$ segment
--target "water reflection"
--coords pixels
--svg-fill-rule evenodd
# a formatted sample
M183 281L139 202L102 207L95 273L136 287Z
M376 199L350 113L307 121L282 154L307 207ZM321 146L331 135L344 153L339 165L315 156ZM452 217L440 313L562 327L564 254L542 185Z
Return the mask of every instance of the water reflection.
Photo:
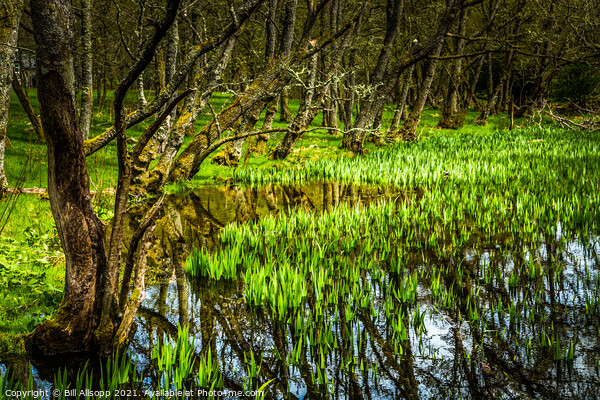
M507 243L500 238L486 239L464 250L460 256L440 259L428 251L411 252L405 274L401 276L388 272L389 260L379 260L379 269L358 265L358 287L369 288L372 308L350 307L355 317L348 318L348 298L340 296L334 306L317 313L313 294L283 322L274 319L268 309L247 307L242 280L232 283L214 282L199 278L188 281L180 268L191 247L202 246L212 251L218 246L217 236L221 227L230 221L251 221L271 213L286 213L295 206L321 213L340 204L359 205L377 198L397 199L399 194L345 185L325 184L308 188L265 188L260 191L236 187L212 188L205 193L174 198L161 222L164 226L155 251L157 265L175 270L171 280L149 288L146 299L138 315L140 324L133 346L145 366L150 364L147 354L163 333L176 338L178 324L188 324L196 340L197 355L212 354L218 356L225 388L241 391L247 383L246 358L253 353L260 367L260 383L273 380L269 388L269 398L404 399L477 399L600 398L598 363L600 356L600 322L597 302L589 311L589 300L598 298L600 285L598 256L600 249L598 241L559 237L543 239L537 244L523 242ZM408 305L389 293L391 287L398 288L413 272L419 276L416 302ZM392 326L399 315L408 330L408 337L398 342ZM575 350L573 361L565 360L572 342ZM394 309L393 318L386 317L386 306ZM422 315L422 325L415 324L415 315ZM301 330L307 323L311 329Z
M154 242L149 252L147 277L153 279L157 273L159 278L170 278L174 274L179 277L183 276L180 269L178 276L176 266L182 265L193 248L205 248L212 252L219 245L218 236L222 228L229 223L255 221L267 215L287 214L296 209L309 210L318 214L342 205L361 207L380 200L395 201L407 195L392 188L379 188L346 183L327 182L301 186L278 186L268 185L259 189L239 186L230 184L209 186L182 194L171 195L166 199L162 218L158 221L154 236ZM144 210L140 209L131 213L126 225L125 237L131 236Z
M203 247L213 252L220 244L218 234L226 223L254 221L270 214L288 213L297 207L319 214L343 204L359 207L379 199L403 202L419 197L382 189L328 183L304 187L266 187L258 190L233 186L213 187L169 198L157 228L150 258L158 283L147 287L146 299L137 315L138 328L130 350L142 375L150 380L155 366L149 355L165 335L176 339L178 323L189 326L198 359L209 353L217 357L226 390L242 390L248 385L247 358L253 354L260 369L259 385L272 379L267 398L304 399L497 399L577 399L600 398L598 363L600 356L600 245L597 237L584 239L559 231L557 237L540 239L536 242L479 237L451 256L438 256L429 248L406 248L404 236L383 238L405 253L402 276L392 272L390 266L399 259L397 251L366 266L364 260L356 263L351 278L333 273L335 284L350 278L361 296L370 296L365 308L327 286L319 297L336 296L329 306L321 308L313 287L309 285L307 298L283 320L274 319L268 307L249 307L246 302L243 278L233 282L216 282L201 278L188 279L182 267L192 247ZM401 301L395 293L411 276L418 277L415 301ZM337 260L353 261L361 251L360 247L345 255L336 247L330 255L335 261L321 267L338 269ZM407 326L406 337L398 338L396 324ZM573 361L566 360L572 342L574 350ZM128 223L130 231L135 227L135 214Z
M361 268L360 283L372 288L374 310L356 308L356 319L347 321L345 308L348 299L338 298L337 308L324 310L323 315L317 317L309 298L306 307L283 322L273 319L268 311L248 307L244 299L244 290L239 283L223 284L200 279L174 281L150 288L139 317L144 327L135 337L138 354L148 354L146 344L156 343L156 329L176 338L178 322L189 324L191 333L197 338L197 352L199 356L209 351L219 356L226 387L232 390L243 390L246 377L245 357L252 352L260 361L262 382L274 379L269 396L288 399L355 398L384 399L468 398L473 399L498 398L521 399L558 398L599 398L600 390L595 362L600 356L599 345L597 313L587 316L581 314L582 299L576 300L588 289L584 283L577 289L577 282L562 278L557 282L548 256L563 259L576 256L568 252L558 253L556 246L534 249L516 244L512 252L504 254L488 250L478 253L471 250L469 259L438 261L408 266L413 271L438 271L443 287L457 289L457 298L476 300L483 324L468 322L469 308L466 301L442 307L432 294L430 287L433 278L424 278L419 282L417 308L426 315L422 335L412 326L399 354L394 340L390 320L385 317L385 304L391 282L403 279L391 273L385 285ZM551 270L540 280L533 280L512 288L508 281L483 278L490 269L513 269L522 262L527 263L530 256ZM556 361L552 348L539 347L538 337L551 333L566 346L573 339L577 352L574 362ZM579 259L579 264L566 266L563 271L565 277L587 273L590 259ZM600 246L570 246L578 252L593 256L595 263ZM316 337L330 333L335 339L326 355ZM311 319L312 330L298 337L298 323L305 317ZM463 285L458 285L453 270L459 262L467 272ZM393 306L409 315L416 309L396 301ZM518 318L506 311L506 304L519 305ZM532 289L540 284L545 297L536 299ZM575 307L568 321L560 310ZM537 308L534 318L530 308L532 304ZM533 338L530 346L523 338ZM473 299L474 288L480 299ZM412 319L404 321L410 327ZM155 310L164 310L163 316Z

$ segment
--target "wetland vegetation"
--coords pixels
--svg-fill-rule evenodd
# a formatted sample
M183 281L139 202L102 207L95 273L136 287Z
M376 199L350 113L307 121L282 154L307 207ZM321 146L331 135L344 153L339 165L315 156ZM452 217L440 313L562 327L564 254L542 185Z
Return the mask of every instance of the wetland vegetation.
M425 6L406 0L339 1L249 0L224 4L178 0L128 2L9 0L0 13L0 42L11 69L0 69L0 285L0 399L232 398L279 399L600 399L600 152L597 18L587 17L596 2L585 0L577 8L564 1L535 4L525 1L473 0L429 1Z

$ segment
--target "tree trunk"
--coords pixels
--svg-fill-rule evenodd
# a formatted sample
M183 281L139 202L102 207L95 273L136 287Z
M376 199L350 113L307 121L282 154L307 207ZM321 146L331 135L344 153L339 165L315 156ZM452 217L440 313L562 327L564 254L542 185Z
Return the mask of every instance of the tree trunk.
M266 22L266 32L267 42L265 48L265 56L267 60L267 64L274 61L276 55L277 41L277 28L275 23L277 16L278 0L269 0L268 8L269 6L268 18ZM267 131L271 129L277 113L278 108L279 98L276 98L267 105L267 110L263 121L262 130ZM271 135L268 133L257 136L256 144L252 150L261 156L266 150L267 143Z
M335 80L324 87L323 119L322 123L324 127L334 128L338 128L338 103L337 99L338 95L338 86ZM337 32L337 25L339 9L339 0L333 0L328 8L328 13L323 13L323 26L328 28L330 32ZM334 50L328 55L323 55L323 70L327 72L323 79L328 79L338 75L339 69L337 60L335 60L333 54L336 50L334 44ZM336 133L332 129L330 133ZM326 32L322 35L325 36Z
M3 197L8 187L8 183L6 178L4 162L5 149L5 145L7 138L7 131L9 108L14 67L14 59L17 42L22 2L21 0L5 0L3 5L0 8L0 47L2 50L0 52L0 199Z
M83 14L82 24L82 78L80 118L79 120L84 140L88 139L92 117L93 105L93 69L92 46L92 0L82 0L82 16Z
M194 99L190 103L186 102L184 111L175 124L170 134L164 151L161 155L157 166L151 171L146 185L141 182L145 189L151 192L155 192L164 185L169 174L169 170L179 150L183 144L185 135L193 132L193 125L200 114L205 108L214 89L221 83L223 74L231 58L232 53L237 43L241 30L238 30L222 47L219 55L214 55L206 67L206 73L198 72L194 78L195 87L198 85L203 77L207 74L204 94L199 96L198 90Z
M422 85L419 89L419 93L416 102L407 119L404 123L402 127L398 132L396 136L406 141L413 141L417 140L416 131L418 125L431 87L437 66L438 60L434 59L440 56L444 41L441 39L432 54L433 58L428 61Z
M37 114L35 112L32 106L29 98L21 85L19 78L15 73L12 82L12 87L28 117L36 134L36 142L44 141L43 132L41 121Z
M407 107L407 102L409 90L412 82L412 77L414 69L414 65L412 65L405 74L402 85L402 89L398 103L398 106L393 118L393 120L387 134L389 136L393 136L399 127L400 120L405 118L406 111Z
M504 66L499 80L493 90L484 109L480 115L473 123L476 125L483 125L487 124L487 120L489 116L492 112L497 103L500 96L500 92L511 71L514 58L514 51L511 51L508 56L505 66ZM515 31L518 32L518 29Z
M356 76L355 69L356 67L357 49L353 49L351 52L349 62L349 67L350 75L348 79L348 89L346 92L346 99L343 105L343 115L344 131L346 132L352 129L353 123L353 116L355 96Z
M294 147L303 130L310 121L308 121L310 110L312 104L314 93L314 88L316 81L318 53L315 53L312 57L310 65L310 75L306 87L306 92L299 108L298 112L289 127L281 142L276 147L270 155L270 159L283 159L287 157Z
M286 0L285 7L285 13L280 50L280 55L285 57L289 55L293 44L295 23L296 19L296 13L298 0ZM291 115L289 108L289 103L288 99L289 95L288 90L284 89L281 94L280 99L280 121L285 122L290 121Z
M201 130L184 150L177 156L169 173L169 180L174 181L187 180L194 176L198 171L202 162L207 156L206 151L224 132L232 128L238 119L244 115L247 111L256 107L263 108L278 95L289 82L291 77L286 74L287 60L276 63L250 85L245 92L235 97L230 104L225 108L208 124ZM258 107L255 103L261 103Z
M267 110L265 115L261 129L264 131L268 131L272 129L272 126L276 116L277 112L277 107L279 100L279 96L270 102L267 106ZM272 135L268 133L265 133L257 136L256 144L253 151L259 155L263 155L266 150L266 146Z
M261 112L265 108L266 104L262 102L257 102L244 113L243 117L237 120L232 130L238 135L244 134L249 132L253 129L260 117ZM223 160L218 160L218 156L212 160L224 165L232 167L237 167L241 158L242 148L247 138L240 138L229 143L223 151Z
M464 104L465 109L468 110L475 99L476 89L483 66L485 60L485 56L483 54L479 59L478 63L472 78L469 88L465 97Z
M75 98L73 58L74 50L74 28L71 2L67 0L31 0L31 6L36 45L38 94L43 128L46 137L48 156L48 192L53 216L65 255L66 272L64 298L54 318L40 324L27 339L30 350L47 354L90 350L94 341L94 332L98 326L107 262L104 243L105 235L104 226L93 211L82 135L78 122Z
M119 317L117 299L124 215L126 211L130 175L123 104L126 92L150 62L157 46L174 20L180 0L168 0L164 19L156 22L154 34L141 55L117 88L114 101L119 169L119 174L113 225L108 260L106 255L104 225L95 215L92 206L83 139L77 117L74 82L74 30L72 0L31 0L31 6L36 46L38 91L43 129L46 136L48 155L48 192L52 211L65 256L65 288L63 300L53 319L43 322L26 339L27 348L33 352L47 354L86 351L98 348L104 354L121 349L126 342L135 310L144 296L143 283L136 279L136 287L125 309L124 318ZM145 261L145 246L138 253L138 271L142 274ZM161 115L154 124L161 123L165 115ZM129 252L136 252L136 247L130 245Z
M138 41L138 53L142 51L143 45L143 30L145 7L145 2L140 1L139 4L140 9L138 19L138 27L135 33L137 37ZM147 104L147 100L145 96L144 87L144 76L142 72L138 79L138 97L141 107L145 107Z
M439 128L455 129L459 128L464 124L466 114L461 109L459 91L463 77L462 74L462 58L458 58L454 61L451 73L448 80L447 91L442 112L443 116L438 125ZM466 43L465 39L468 15L468 9L464 8L460 11L459 20L458 37L457 41L455 54L458 56L463 56Z
M289 107L289 91L286 89L284 89L281 94L279 98L280 106L280 122L289 122L291 118L291 113Z
M371 96L363 102L354 124L350 130L345 130L342 142L342 147L359 153L362 152L362 148L364 140L372 126L380 103L385 96L383 92L390 92L395 84L390 82L384 83L384 78L389 62L393 50L393 46L399 31L403 0L387 0L386 15L386 33L377 63L371 77L370 85L376 88Z
M132 186L143 187L147 181L149 176L149 167L151 162L162 154L166 147L171 128L174 124L176 116L176 109L173 109L171 114L160 127L157 132L151 139L137 158L133 162L132 177L131 181ZM164 85L172 84L172 80L176 70L176 64L179 47L179 33L177 21L175 21L169 31L164 72ZM169 102L175 98L176 94L174 93L169 100Z

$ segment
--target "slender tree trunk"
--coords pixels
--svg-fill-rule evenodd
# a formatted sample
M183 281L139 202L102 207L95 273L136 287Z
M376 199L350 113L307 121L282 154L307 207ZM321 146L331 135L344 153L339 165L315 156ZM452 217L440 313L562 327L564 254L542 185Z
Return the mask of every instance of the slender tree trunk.
M0 8L0 199L3 197L8 187L4 164L5 148L5 144L7 140L7 131L9 108L14 67L15 50L17 45L18 31L22 4L22 0L6 0Z
M407 106L408 95L412 80L412 77L414 69L414 65L411 65L406 72L403 80L402 89L399 100L397 109L394 116L390 127L388 131L388 136L393 136L399 127L400 120L405 118Z
M12 87L28 117L36 134L36 141L39 142L44 141L43 131L40 118L38 116L35 112L32 106L29 98L21 85L19 78L15 73L12 82Z
M323 116L323 127L338 128L338 104L337 100L338 86L336 80L325 86L324 91ZM337 25L339 9L339 0L333 0L328 7L328 13L323 13L323 25L328 27L330 32L336 32L338 28ZM333 76L337 76L339 68L334 55L336 50L335 45L330 54L323 56L323 68L326 72L325 79L328 79ZM331 133L336 132L332 130Z
M92 117L93 105L93 68L92 45L92 4L93 0L82 0L82 13L83 17L82 22L82 76L81 99L80 118L79 120L84 140L88 139Z
M468 110L471 106L475 99L476 89L483 66L485 60L485 56L483 54L479 59L478 63L470 83L469 89L465 98L464 103L465 109Z
M144 187L149 175L149 166L151 162L162 154L165 149L172 126L175 122L176 114L176 108L160 127L157 133L153 136L148 144L133 163L132 176L132 186L139 187ZM172 79L175 74L177 57L179 48L179 33L177 21L175 21L170 30L168 36L168 42L166 52L166 59L164 65L164 80L165 90L167 85L171 84ZM175 92L169 100L172 101L175 97Z
M298 0L286 0L285 5L285 15L283 23L282 39L280 49L280 55L285 56L289 55L293 44L295 23L296 19L296 13ZM280 121L285 122L290 121L291 115L289 108L289 103L288 99L289 95L287 88L282 91L280 98Z
M342 147L357 152L362 152L362 147L364 140L371 128L382 97L386 97L383 92L389 93L395 84L395 82L384 82L384 78L393 49L394 43L399 32L403 0L387 0L386 13L386 33L377 63L370 79L370 85L375 88L372 95L362 103L356 121L350 130L345 130L342 142Z
M485 125L490 114L491 114L499 99L501 90L511 71L514 58L514 51L511 51L508 56L506 63L503 69L499 80L493 90L484 109L478 118L474 122L475 125Z
M240 34L241 30L235 34L222 46L222 50L219 55L215 55L207 65L206 81L205 90L201 97L197 91L193 104L186 103L185 110L175 124L170 134L164 151L161 155L158 164L150 173L148 183L142 188L151 192L155 192L164 185L169 174L171 165L183 143L185 135L193 131L193 124L200 114L205 108L213 91L221 82L223 74L230 60ZM206 73L198 72L194 78L195 87Z
M267 110L264 118L262 127L260 128L264 131L268 131L271 130L278 110L277 106L279 101L279 96L273 100L267 105ZM257 136L256 146L254 148L254 152L260 155L264 154L268 140L271 138L271 134L265 133Z
M274 99L289 82L291 78L286 73L287 60L274 65L251 84L245 92L235 97L229 106L224 109L208 124L199 132L188 146L177 156L169 173L169 180L176 181L187 180L194 176L198 171L202 162L207 157L206 150L226 131L230 129L235 125L237 120L252 108L258 107L262 110L268 103ZM256 107L257 102L262 104Z
M248 133L253 129L260 117L261 112L267 104L263 102L257 102L245 112L241 119L237 120L232 129L237 135ZM240 138L229 143L225 148L223 152L223 159L219 161L219 156L213 159L213 162L218 162L224 165L232 167L237 167L241 158L243 145L247 138Z
M74 48L74 28L71 2L67 0L31 0L31 6L36 45L38 96L41 112L41 119L46 137L48 156L48 192L53 216L65 255L66 272L64 298L54 318L39 325L27 339L31 351L47 354L89 350L94 342L94 333L98 324L107 264L104 241L105 237L104 225L96 216L93 210L89 188L89 180L83 144L83 137L78 123L75 97L73 60Z
M145 2L141 1L139 3L140 9L138 19L138 28L135 33L137 37L138 41L138 53L142 50L143 46L143 30L145 7ZM142 72L138 79L138 96L140 103L141 108L147 106L147 100L145 96L144 87L144 76Z
M306 92L299 108L298 112L289 127L281 142L278 144L270 155L270 159L283 159L287 157L294 147L296 142L301 135L302 131L309 122L307 122L312 104L314 92L314 88L316 81L318 54L317 52L311 57L310 68L310 75L307 83Z
M275 22L277 17L278 0L269 0L269 9L268 18L266 24L266 33L267 41L265 49L265 56L267 60L267 63L274 62L276 54L277 42L277 30ZM263 122L262 130L267 131L271 129L277 113L279 100L279 96L269 103ZM267 143L271 136L270 134L266 133L256 137L256 144L253 151L260 155L261 155L265 152Z
M463 113L461 109L459 91L463 77L462 74L462 58L457 58L454 62L448 81L447 92L444 100L444 104L442 112L443 116L438 125L441 128L456 129L464 125L466 113ZM463 56L466 43L464 38L466 33L468 14L468 9L464 8L460 11L459 20L458 37L457 41L455 54L458 56Z
M433 58L428 61L422 85L419 89L419 93L416 102L402 128L398 131L397 136L406 141L413 141L417 140L416 131L418 125L425 105L436 70L438 62L435 58L439 57L443 46L444 41L441 39L432 54Z
M355 71L356 65L357 49L353 49L350 56L349 63L350 76L349 76L347 84L348 88L346 92L346 99L344 103L343 109L343 113L344 131L348 131L352 129L353 125L353 117L355 97L356 77Z

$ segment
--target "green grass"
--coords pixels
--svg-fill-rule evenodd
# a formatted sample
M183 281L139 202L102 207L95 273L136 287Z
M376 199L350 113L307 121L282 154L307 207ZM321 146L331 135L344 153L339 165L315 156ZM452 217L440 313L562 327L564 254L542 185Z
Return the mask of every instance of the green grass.
M0 336L30 332L37 323L51 315L60 302L64 285L64 258L51 214L48 201L38 199L34 196L21 195L16 199L10 218L0 237L0 284L3 289L0 295ZM4 211L7 201L0 204L0 213Z
M376 183L416 187L431 184L431 179L441 183L442 170L450 172L450 182L458 183L468 157L478 157L482 154L475 146L470 153L454 159L455 146L464 147L466 142L481 139L491 151L495 139L506 147L510 140L500 138L515 134L499 133L498 129L507 125L506 116L493 116L486 127L475 127L468 125L456 132L434 129L440 115L436 110L425 111L418 131L421 141L417 144L401 144L391 149L379 149L371 143L366 143L367 157L354 157L349 153L340 149L341 135L318 130L306 133L298 142L295 150L286 160L272 161L264 155L243 160L237 169L214 165L207 160L192 182L170 186L169 191L176 191L218 180L235 179L251 183L319 178L357 180ZM50 313L58 297L54 289L62 290L62 276L57 237L47 200L40 196L20 194L13 206L12 200L0 202L0 213L5 209L11 210L10 218L1 220L4 227L0 244L4 250L3 264L8 269L5 276L18 277L17 269L29 279L38 279L43 291L53 293L50 303L37 301L38 292L26 292L9 285L10 290L3 291L4 298L1 330L10 333L25 332L36 321ZM8 133L12 146L6 152L6 166L9 184L24 187L46 187L47 162L44 143L35 143L25 114L14 96L11 100ZM117 172L115 144L111 144L87 159L92 189L96 191L115 187ZM107 102L109 106L96 110L90 136L102 133L111 123L109 91ZM93 200L95 207L101 218L108 220L112 214L112 198L108 195L95 194ZM217 93L210 101L217 113L226 103L230 96ZM212 119L212 113L207 109L195 124L197 129ZM490 165L503 159L502 152L478 165ZM127 132L133 137L138 137L146 124L141 124ZM35 89L28 92L35 110L38 106ZM385 128L392 118L392 110L386 110L383 121ZM272 148L284 134L275 134L267 148ZM300 102L293 100L289 104L293 115L296 111ZM320 113L310 127L318 127L322 121ZM27 308L27 313L14 312L20 304ZM276 117L274 128L287 126ZM131 93L127 100L131 106L135 100L135 94ZM485 172L480 169L470 173L471 178ZM468 115L468 122L475 118L477 113L473 112ZM518 168L519 160L507 168ZM538 138L532 132L531 139ZM531 173L539 173L540 167ZM22 261L20 257L26 257L28 261ZM552 184L551 180L543 184Z

